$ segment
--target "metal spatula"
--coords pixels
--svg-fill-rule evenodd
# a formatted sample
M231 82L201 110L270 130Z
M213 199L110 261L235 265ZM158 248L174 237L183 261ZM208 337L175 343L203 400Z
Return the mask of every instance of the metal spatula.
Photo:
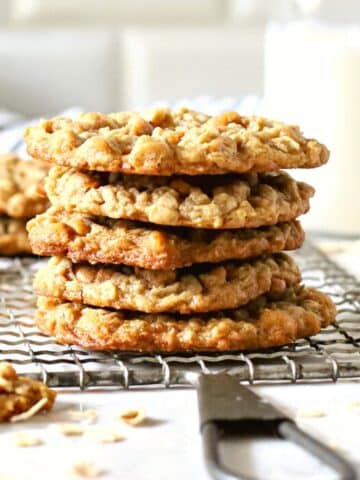
M241 385L237 379L227 374L209 374L199 376L198 391L198 398L200 417L200 426L202 435L205 460L207 469L212 478L219 480L230 480L241 479L245 480L249 478L233 472L223 465L220 456L218 447L221 436L227 433L234 433L246 435L251 434L276 434L280 437L293 442L321 460L337 472L341 480L356 480L357 474L353 467L348 461L314 438L300 429L294 422L266 400L257 395L245 386Z

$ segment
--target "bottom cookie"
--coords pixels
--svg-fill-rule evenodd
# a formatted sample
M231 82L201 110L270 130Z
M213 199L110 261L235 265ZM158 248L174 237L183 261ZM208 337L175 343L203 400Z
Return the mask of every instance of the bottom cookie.
M31 248L29 243L28 236L26 229L26 221L7 217L0 217L0 255L4 255L8 256L26 254L31 254L32 252Z
M96 350L118 350L142 352L178 352L254 350L279 346L291 343L300 338L313 335L335 321L336 308L328 296L312 288L298 287L276 296L262 296L239 309L202 315L185 316L165 314L146 314L134 312L109 310L84 306L80 304L70 303L47 297L38 297L38 309L35 317L38 328L45 334L54 336L59 343L75 344L85 348Z

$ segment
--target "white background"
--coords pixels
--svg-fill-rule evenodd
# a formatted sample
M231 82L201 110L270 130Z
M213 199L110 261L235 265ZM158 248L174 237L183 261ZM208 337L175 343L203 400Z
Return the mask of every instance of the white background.
M185 97L193 98L201 94L216 97L233 96L237 98L250 94L262 95L263 89L264 30L267 22L273 19L288 19L295 1L285 0L75 0L0 0L0 107L30 115L49 115L73 105L81 105L85 110L116 111L163 100L171 101ZM345 18L360 20L360 2L356 0L327 0L322 2L323 17L340 21ZM284 58L284 68L288 59Z

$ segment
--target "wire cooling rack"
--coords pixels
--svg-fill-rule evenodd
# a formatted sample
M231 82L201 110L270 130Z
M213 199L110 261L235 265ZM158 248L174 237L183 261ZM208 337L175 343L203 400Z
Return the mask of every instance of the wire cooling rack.
M249 353L185 355L160 355L112 353L96 353L83 350L77 347L58 345L51 339L39 333L33 323L35 300L31 287L32 277L43 261L29 258L0 259L0 361L10 361L18 365L18 370L40 379L53 387L71 387L83 389L116 387L129 388L157 386L172 387L194 385L199 372L212 373L227 371L242 380L252 383L309 382L360 378L360 284L356 279L330 260L312 244L308 242L294 255L302 270L305 283L315 287L330 295L338 307L337 322L315 336L299 340L295 344L271 350Z

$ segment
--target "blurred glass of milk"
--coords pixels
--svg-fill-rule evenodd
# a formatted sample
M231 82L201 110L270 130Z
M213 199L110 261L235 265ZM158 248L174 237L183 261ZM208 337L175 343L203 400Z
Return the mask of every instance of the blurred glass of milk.
M318 9L310 15L305 15L280 23L272 23L267 27L265 49L265 93L264 112L269 116L299 125L306 136L314 137L327 145L331 152L329 163L319 169L299 170L293 173L297 179L304 180L316 187L316 194L312 201L311 213L303 217L304 225L312 230L335 233L360 234L360 1L356 2L336 0L343 10L352 5L352 11L346 12L350 21L339 21L339 17L325 20L318 15ZM297 1L302 6L319 7L321 2L314 0ZM335 1L324 0L327 7Z

